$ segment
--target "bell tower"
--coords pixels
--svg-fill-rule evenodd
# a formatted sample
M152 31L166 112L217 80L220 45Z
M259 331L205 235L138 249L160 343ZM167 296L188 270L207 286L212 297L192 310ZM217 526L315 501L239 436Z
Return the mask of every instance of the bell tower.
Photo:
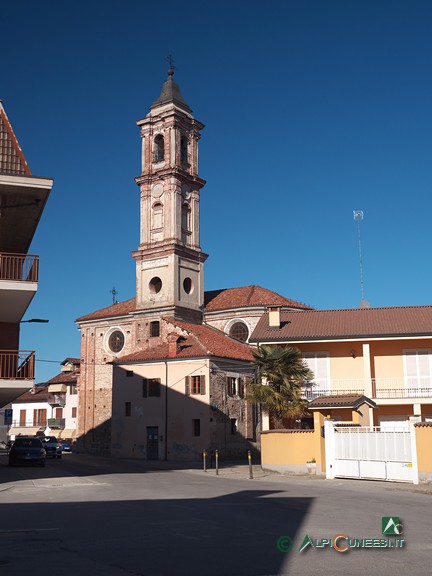
M173 78L175 68L169 67L168 77L157 100L153 103L147 116L137 122L142 140L142 174L135 179L140 188L140 245L133 255L136 262L136 310L148 311L148 315L167 315L193 322L201 322L204 295L203 276L203 266L207 256L200 249L200 191L206 182L198 176L198 143L203 125L193 117L192 111L181 95L180 90Z

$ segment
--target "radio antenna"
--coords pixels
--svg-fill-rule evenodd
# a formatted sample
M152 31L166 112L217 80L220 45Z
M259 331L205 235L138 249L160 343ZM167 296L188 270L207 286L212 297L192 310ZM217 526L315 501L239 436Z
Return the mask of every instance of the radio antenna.
M363 219L364 214L362 210L354 210L353 212L354 216L354 220L357 221L358 241L359 253L360 275L361 300L359 304L359 308L370 308L371 306L369 302L365 299L364 294L363 266L361 242L360 224Z

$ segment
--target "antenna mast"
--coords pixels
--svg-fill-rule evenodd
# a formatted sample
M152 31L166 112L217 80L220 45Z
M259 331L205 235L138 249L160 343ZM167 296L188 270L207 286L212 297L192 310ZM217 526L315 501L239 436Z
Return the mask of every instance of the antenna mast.
M354 216L354 220L357 221L358 237L359 254L360 272L361 299L359 304L359 308L367 308L371 307L369 302L365 299L364 294L363 268L362 252L361 245L360 223L363 219L363 210L354 210L353 212Z

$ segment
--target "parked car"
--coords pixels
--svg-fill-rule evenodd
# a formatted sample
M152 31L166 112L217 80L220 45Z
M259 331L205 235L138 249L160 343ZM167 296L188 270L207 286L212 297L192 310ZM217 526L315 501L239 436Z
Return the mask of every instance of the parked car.
M23 436L21 437L17 437L10 449L9 454L9 467L21 463L33 463L41 466L45 466L46 455L46 451L42 442L38 437L27 437Z
M55 436L41 436L38 437L41 441L46 451L46 457L57 458L61 458L62 454L62 445Z
M73 442L72 440L62 439L60 442L62 446L62 451L65 453L71 453L73 448Z

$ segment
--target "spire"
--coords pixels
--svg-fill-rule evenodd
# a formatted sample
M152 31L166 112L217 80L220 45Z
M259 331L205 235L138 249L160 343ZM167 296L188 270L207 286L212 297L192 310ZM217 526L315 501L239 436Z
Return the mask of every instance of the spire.
M19 175L31 175L31 172L14 132L1 102L0 100L0 174Z
M152 105L150 108L152 109L165 104L172 103L178 107L189 113L193 112L186 102L181 94L179 86L175 83L173 79L174 71L174 66L170 65L170 67L168 70L168 76L167 80L163 84L162 90L158 98Z

